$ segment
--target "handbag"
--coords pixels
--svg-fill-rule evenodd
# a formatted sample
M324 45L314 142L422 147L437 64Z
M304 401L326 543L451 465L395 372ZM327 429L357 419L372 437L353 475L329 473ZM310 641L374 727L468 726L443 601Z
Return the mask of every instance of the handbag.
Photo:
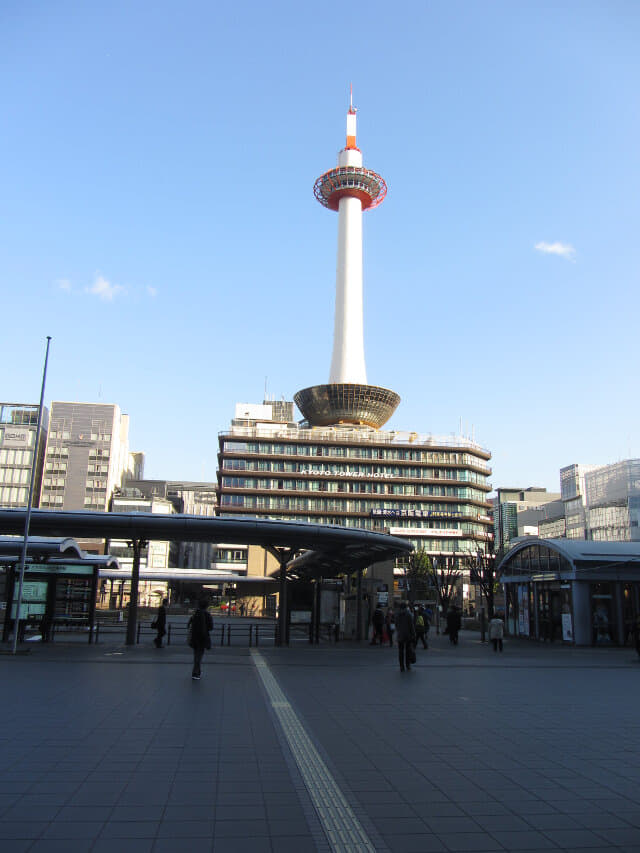
M416 654L415 645L412 643L410 643L408 649L408 659L411 664L416 664Z

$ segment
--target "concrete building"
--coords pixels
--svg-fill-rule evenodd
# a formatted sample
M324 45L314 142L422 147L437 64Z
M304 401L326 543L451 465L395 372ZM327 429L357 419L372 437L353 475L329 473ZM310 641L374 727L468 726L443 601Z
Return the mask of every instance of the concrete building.
M522 536L532 535L537 536L539 523L547 517L547 512L561 513L560 494L547 492L546 488L531 486L527 488L497 488L495 497L491 499L493 507L493 521L494 545L496 553L509 547L511 542ZM552 504L548 511L546 508L548 504Z
M168 499L149 494L144 494L142 490L130 487L117 488L111 502L110 511L116 513L133 513L137 512L169 515L175 512L174 504ZM140 560L140 569L166 570L177 566L178 548L177 543L169 541L150 540L142 550ZM140 580L138 604L143 607L157 607L168 592L168 581L155 581ZM130 584L129 580L116 584L116 590L112 579L108 592L103 587L99 600L99 605L120 608L128 602ZM133 551L128 542L121 540L111 540L109 544L109 553L118 559L120 566L130 572L133 564Z
M107 511L114 491L132 467L141 467L140 454L130 455L128 439L129 417L121 412L117 405L79 402L55 402L51 406L50 426L46 446L45 467L42 484L40 506L46 509Z
M49 410L44 406L39 444L35 446L39 405L0 402L0 506L8 508L26 507L28 500L29 486L34 453L37 457L33 497L33 506L38 507L42 478L45 449L49 425Z

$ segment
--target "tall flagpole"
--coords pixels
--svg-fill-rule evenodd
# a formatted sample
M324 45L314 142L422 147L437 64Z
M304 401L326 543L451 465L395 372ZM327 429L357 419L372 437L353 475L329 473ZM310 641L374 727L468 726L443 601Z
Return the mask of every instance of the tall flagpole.
M19 581L17 598L13 596L16 608L16 614L14 622L12 654L16 653L17 647L25 569L25 562L27 553L30 522L37 465L38 461L39 441L41 429L43 406L49 351L51 336L47 336L47 341L42 380L40 400L31 473L24 531L24 538L19 567Z

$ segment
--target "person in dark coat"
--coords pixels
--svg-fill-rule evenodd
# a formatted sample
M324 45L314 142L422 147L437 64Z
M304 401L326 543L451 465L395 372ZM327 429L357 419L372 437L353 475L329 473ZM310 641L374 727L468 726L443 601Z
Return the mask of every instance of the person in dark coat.
M448 610L446 619L447 629L450 643L456 645L458 644L458 634L461 627L461 618L460 613L455 605L452 605Z
M411 669L410 655L416 639L414 621L411 612L407 607L407 603L403 601L400 606L400 609L396 616L396 632L400 669L401 672Z
M395 618L393 610L389 608L386 615L385 620L386 631L389 639L389 644L391 648L393 645L393 636L395 632Z
M155 620L153 624L156 629L157 633L154 643L157 648L161 648L163 644L162 640L166 633L166 618L167 616L166 607L168 603L168 599L164 598L157 612Z
M208 600L204 598L199 601L198 606L189 620L188 627L190 631L191 645L193 649L193 659L192 680L200 680L201 676L201 663L205 649L211 649L211 643L210 632L213 628L213 621L211 615L208 611Z
M375 610L372 617L373 635L370 645L376 645L376 639L379 638L381 647L383 644L383 631L385 623L385 618L381 607L378 605Z

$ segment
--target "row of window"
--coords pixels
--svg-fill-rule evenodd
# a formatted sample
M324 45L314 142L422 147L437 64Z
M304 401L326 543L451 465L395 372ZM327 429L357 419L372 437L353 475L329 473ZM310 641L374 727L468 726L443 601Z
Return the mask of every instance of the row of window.
M223 444L224 453L237 453L269 455L284 455L310 457L328 457L354 459L373 459L407 461L429 463L466 465L488 469L486 462L482 459L469 453L452 451L432 451L424 449L411 449L399 447L342 446L249 441L225 440Z
M50 459L63 458L69 456L69 448L66 446L55 446L47 445L47 457Z
M313 462L305 463L270 460L259 460L226 458L222 460L223 470L242 471L253 471L279 473L292 473L324 476L328 475L418 479L441 479L487 485L487 476L473 471L458 469L426 468L385 465L366 465L355 463L344 465Z
M358 528L382 532L385 528L379 520L370 518L355 518L327 515L319 518L316 514L307 516L279 514L272 516L264 516L276 520L327 524L351 528ZM473 539L466 539L462 537L448 538L426 538L411 536L405 537L417 548L423 548L429 552L454 553L452 552L475 554L478 548L477 542ZM238 517L235 514L226 517Z
M110 433L90 432L92 433L84 433L77 436L80 439L86 440L110 442L112 437ZM48 434L50 439L56 439L69 440L73 437L69 430L61 429L51 429Z
M465 487L406 484L337 481L327 480L313 480L269 479L237 477L223 477L223 487L237 489L282 490L288 491L375 494L390 495L451 497L482 502L485 500L485 493L469 487Z
M18 449L2 448L0 451L0 465L4 465L31 466L33 458L32 449L26 449L22 450Z
M26 506L28 498L28 489L14 486L0 486L0 505L5 506Z
M220 506L237 507L261 510L296 510L300 511L365 513L369 514L372 510L382 508L395 508L389 502L318 497L289 497L281 495L222 495ZM411 519L407 522L414 527L432 527L439 526L449 528L461 526L459 522L450 520L452 510L460 513L459 517L465 518L463 511L465 506L435 503L420 504L420 509L426 509L433 515L426 519ZM475 532L485 532L486 528L481 524L470 524L469 529ZM440 514L448 518L446 522L439 523L432 520L432 516ZM397 519L393 519L394 525L399 523Z
M6 468L4 469L0 469L0 483L9 484L25 484L29 482L30 478L30 470L27 468Z

